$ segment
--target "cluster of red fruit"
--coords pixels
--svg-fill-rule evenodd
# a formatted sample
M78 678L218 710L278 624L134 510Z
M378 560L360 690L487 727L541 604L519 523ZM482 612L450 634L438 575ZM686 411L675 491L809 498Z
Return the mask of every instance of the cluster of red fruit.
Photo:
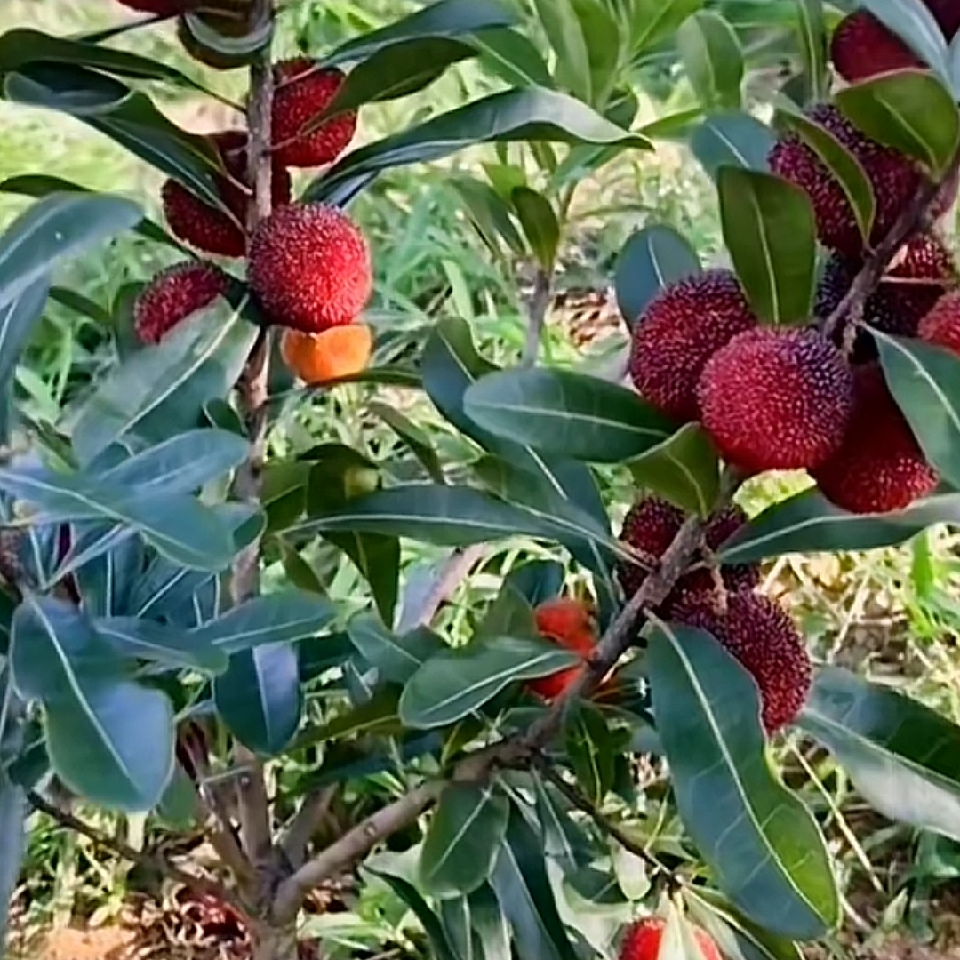
M788 329L760 326L734 273L714 268L671 285L650 303L634 329L629 368L636 389L653 405L679 422L700 421L726 461L748 474L780 469L809 471L827 500L855 513L884 513L902 509L935 489L939 481L887 388L873 339L864 331L824 322L843 301L864 261L866 250L849 200L841 184L815 151L794 132L780 137L769 156L772 171L802 189L811 201L821 242L832 252L817 291L817 303L809 326ZM905 242L877 289L865 302L862 320L885 333L922 339L960 354L960 299L957 264L933 225ZM867 249L886 237L923 182L925 174L912 160L866 137L830 103L809 108L806 116L836 138L861 163L876 196L876 214ZM882 61L872 46L873 38L888 36L887 51L903 45L865 10L844 19L831 46L838 72L855 80L895 66L914 66L916 62ZM960 23L960 4L928 3L950 37ZM941 216L956 198L956 182L946 184L933 204L932 218Z
M292 370L307 382L319 382L363 369L372 351L371 329L358 321L372 290L372 274L369 248L359 228L340 209L324 204L293 203L290 168L318 168L334 162L351 142L356 130L356 112L343 112L319 123L312 122L328 107L343 85L344 74L336 68L322 68L310 59L301 58L275 63L270 148L272 213L257 223L251 235L247 228L252 192L248 171L248 132L230 129L208 137L221 166L213 180L222 207L212 206L172 178L162 188L163 213L173 235L200 252L222 258L246 258L246 276L266 322L285 328L281 353ZM183 262L161 272L144 288L135 305L135 327L142 342L157 343L178 324L228 293L232 279L220 266L206 259ZM142 11L172 15L184 6L177 0L120 0L126 5Z

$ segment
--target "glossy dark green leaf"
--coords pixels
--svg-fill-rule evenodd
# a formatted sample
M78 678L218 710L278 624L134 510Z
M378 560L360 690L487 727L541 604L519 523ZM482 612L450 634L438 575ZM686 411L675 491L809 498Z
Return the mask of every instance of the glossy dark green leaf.
M764 171L768 169L767 157L774 144L774 135L766 125L749 114L736 112L710 116L698 126L690 137L690 147L697 159L709 175L716 180L720 170L727 166L741 167L748 170Z
M50 288L48 275L40 275L32 285L23 288L20 293L0 304L0 384L11 384L23 350L28 343L43 313ZM10 435L15 415L10 394L5 390L0 398L0 443L7 445L10 441Z
M54 769L68 786L90 801L112 808L136 812L151 810L161 798L173 771L174 724L171 703L161 691L141 686L128 677L125 664L95 630L91 622L71 604L49 597L42 598L26 597L14 616L11 660L15 684L22 696L43 703L47 750Z
M629 464L631 473L640 485L687 511L705 517L711 512L715 504L720 482L720 466L717 452L706 432L697 423L689 423L663 443Z
M792 553L836 552L850 550L868 550L902 543L929 526L940 523L960 524L960 494L935 495L917 502L905 510L887 514L851 514L831 504L814 488L798 494L763 511L723 546L719 553L724 563L745 563Z
M474 630L474 636L483 637L507 636L534 637L539 635L533 608L529 601L515 587L509 578L503 581L499 592L494 600L489 606Z
M165 666L197 670L207 673L219 673L226 669L229 658L226 651L209 643L198 643L196 634L152 621L129 617L107 617L93 621L93 626L99 636L109 643L118 656L152 662Z
M385 169L443 158L467 146L483 142L510 142L534 140L549 142L611 144L646 148L650 145L644 138L627 132L606 120L586 105L562 93L542 88L530 87L496 93L431 119L421 124L351 152L306 189L304 200L336 202L338 197L351 195L356 185L368 182Z
M246 356L256 335L256 329L225 305L215 306L176 328L158 345L139 351L111 370L80 408L72 425L73 447L81 461L88 462L129 434L156 441L167 439L171 434L195 427L210 396L226 394L224 382L233 376L232 385Z
M954 488L960 488L960 357L951 351L911 338L892 337L871 328L878 347L887 385L908 422L927 459Z
M694 13L704 5L704 0L632 0L628 6L632 29L631 34L635 53L643 53L675 34L678 28Z
M564 730L564 743L569 761L582 791L596 806L600 807L613 784L615 770L615 751L618 745L612 736L601 711L586 702L568 718Z
M298 656L292 644L278 643L244 650L233 655L225 672L213 680L213 694L216 707L225 724L238 739L253 751L266 756L278 755L294 737L300 722L302 703Z
M592 102L592 98L589 54L584 33L571 0L533 0L534 11L541 27L556 56L554 72L558 85L584 102Z
M451 38L467 36L486 29L507 27L517 19L499 0L441 0L381 28L370 31L337 47L331 54L323 59L323 64L328 66L365 60L377 52L399 44L404 44L424 38Z
M876 202L872 184L859 160L825 127L811 120L798 111L782 109L776 116L778 125L797 134L817 155L843 190L850 204L862 237L869 238L874 220Z
M741 104L741 87L744 76L744 57L738 37L731 25L715 10L700 10L687 19L677 31L676 41L687 75L696 94L707 108L739 110Z
M378 669L384 678L394 683L405 684L424 663L444 648L444 643L437 635L426 629L415 629L399 636L388 630L378 618L368 614L360 614L352 617L347 626L347 634L352 644L365 660Z
M139 223L142 215L139 206L131 200L106 194L53 194L33 204L10 224L0 239L0 305L14 304L28 294L37 297L37 285L46 282L51 270L63 259L75 257L91 247L105 242Z
M805 85L804 103L818 103L824 100L830 81L827 45L827 27L823 0L798 0L797 7L798 27Z
M704 631L664 624L654 630L647 653L654 717L669 766L678 808L686 827L723 891L746 915L773 932L800 939L817 939L835 926L839 918L839 899L832 867L822 835L807 808L775 776L768 763L761 724L759 694L754 680L724 648Z
M439 900L438 906L439 914L446 935L455 954L461 960L485 960L486 955L483 942L473 925L469 895ZM509 949L504 959L509 960ZM486 885L481 885L480 890L484 890Z
M178 36L187 50L201 52L206 60L220 69L232 69L251 65L268 49L273 38L275 25L271 16L261 16L239 33L221 28L218 23L191 10L185 10L177 21Z
M464 411L481 429L545 453L561 454L579 460L602 462L621 462L643 454L672 435L677 427L631 391L601 379L570 371L532 369L500 371L484 377L468 389L464 396Z
M867 81L849 86L837 92L836 99L840 109L856 126L873 139L923 163L937 178L947 170L960 145L960 112L953 96L943 84L928 72L912 70L880 75Z
M960 728L940 714L892 688L863 679L841 668L823 667L818 670L812 691L798 723L808 734L830 749L867 803L887 818L960 840Z
M404 732L398 713L399 690L395 687L383 687L375 692L370 699L334 716L322 725L306 728L290 746L290 750L296 750L317 744L326 744L349 738L373 736L398 736Z
M533 86L552 88L555 84L542 54L532 40L516 30L508 28L495 28L481 31L468 39L479 51L481 64L510 86Z
M668 285L700 271L701 267L698 255L689 242L671 227L660 224L646 227L633 234L621 250L616 263L614 281L619 309L629 328L640 321L647 305Z
M368 409L379 417L386 425L392 429L423 466L431 480L440 483L444 482L444 471L429 433L398 410L384 403L374 401L368 404Z
M490 881L500 906L512 929L515 948L520 956L542 960L574 960L578 957L557 910L555 895L548 878L541 840L517 808L513 807L510 812L506 836L500 846Z
M545 601L559 595L564 584L565 572L563 565L556 560L531 560L512 568L505 583L522 596L532 608Z
M37 63L23 66L17 71L3 75L3 94L6 99L25 106L59 111L77 119L101 117L118 108L130 93L130 88L117 79L79 66Z
M216 648L230 654L234 654L267 645L290 643L316 634L330 625L339 613L336 606L328 600L313 593L288 588L276 593L258 597L234 607L221 617L190 632L196 644Z
M498 637L478 639L464 647L442 651L424 663L411 677L405 686L400 705L401 718L408 727L423 729L446 726L477 710L510 684L518 681L547 675L580 662L577 656L557 647L549 641L537 638Z
M806 194L796 186L774 175L736 167L725 167L718 171L717 178L723 234L735 268L749 302L760 319L776 325L786 325L809 321L811 315L817 250L816 228L812 206Z
M921 0L861 0L861 5L872 13L896 35L900 37L921 59L946 79L947 43L942 32L930 11Z
M622 79L623 65L631 56L629 37L625 36L615 10L606 0L569 0L576 15L586 47L588 64L588 77L582 82L585 88L589 82L590 102L600 108L606 117L628 128L633 117L624 122L611 116L607 108L618 80Z
M554 265L560 241L560 225L549 199L541 193L526 186L520 186L511 191L511 201L531 250L542 268L549 271Z
M334 532L329 530L324 537L338 547L350 558L370 585L371 591L380 616L389 621L393 622L399 591L400 555L400 542L398 536L384 535L371 531L362 532L350 531Z
M412 884L403 878L367 865L366 869L383 880L403 902L409 906L422 925L430 947L430 955L438 960L461 960L454 952L440 919Z
M533 786L544 854L562 864L565 870L570 871L584 866L591 862L595 854L592 840L584 830L581 823L573 815L573 808L554 786L538 775L534 778Z
M70 532L71 549L60 563L54 576L63 579L65 569L70 569L76 580L77 592L82 596L85 610L93 618L127 614L129 602L144 565L145 548L142 540L134 535L134 531L127 527L95 523L75 525ZM100 546L105 540L106 546L101 553Z
M493 868L499 845L506 832L509 809L508 800L490 784L484 786L452 783L445 788L431 819L420 853L419 870L421 887L434 897L445 898L471 893L487 880Z

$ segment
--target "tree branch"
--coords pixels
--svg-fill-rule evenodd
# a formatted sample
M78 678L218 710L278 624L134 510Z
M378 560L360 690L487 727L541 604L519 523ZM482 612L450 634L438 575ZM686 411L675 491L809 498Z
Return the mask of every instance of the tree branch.
M525 344L521 360L521 367L533 367L537 361L547 314L549 309L554 277L554 270L548 270L541 266L537 269L534 280L534 286L528 305L528 323Z
M303 864L311 839L329 813L338 791L337 785L329 785L309 793L303 800L300 807L288 823L281 846L288 860L296 870Z
M48 816L61 826L85 837L105 852L119 857L132 863L147 866L169 879L182 884L196 893L215 897L226 903L246 917L247 912L242 903L222 883L181 870L162 855L148 851L139 851L125 843L109 836L70 813L47 801L35 791L29 791L26 796L32 808Z

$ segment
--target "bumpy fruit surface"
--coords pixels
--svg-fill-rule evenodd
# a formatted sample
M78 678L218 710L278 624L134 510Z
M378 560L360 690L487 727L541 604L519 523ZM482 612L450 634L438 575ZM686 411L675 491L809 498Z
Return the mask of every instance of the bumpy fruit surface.
M338 114L308 132L305 128L329 105L340 89L345 78L343 72L335 68L322 68L309 58L279 62L274 68L276 89L273 105L272 124L272 137L278 162L291 167L315 167L333 162L348 146L356 131L357 115L354 110Z
M830 56L838 73L850 83L867 79L882 73L922 66L921 61L912 52L909 47L869 12L861 9L846 16L836 28L831 41Z
M923 174L907 158L865 136L831 104L819 104L806 111L806 116L829 132L858 159L871 182L877 202L875 218L870 239L875 246L888 234L905 206L921 184ZM769 157L771 170L801 188L809 196L815 213L819 237L825 246L851 257L861 256L863 244L849 201L844 190L813 149L806 145L797 134L791 133L779 139ZM938 215L949 206L956 188L955 184L944 190L932 207L932 214Z
M709 631L721 644L754 677L760 692L763 727L769 735L794 720L804 705L812 683L812 664L801 637L792 619L780 605L769 598L755 592L741 592L728 595L725 610L718 607L709 595L690 596L672 612L672 618L684 624Z
M157 343L176 326L193 314L207 307L217 298L227 292L229 280L226 274L213 264L198 262L185 262L170 267L157 274L141 291L134 305L134 320L137 337L144 343Z
M939 346L960 355L960 290L943 295L920 323L918 332L921 339L931 344Z
M879 365L872 363L854 369L854 409L842 444L830 458L811 473L826 498L837 506L854 513L884 513L905 508L915 500L931 494L939 482L938 474L926 461L913 433L890 393Z
M281 353L287 365L293 373L307 384L319 384L361 372L366 367L372 353L373 341L373 331L367 324L355 323L331 328L319 334L311 334L291 329L285 330L281 341Z
M712 269L684 279L668 286L649 304L633 330L628 369L630 377L641 396L666 415L680 421L698 420L697 384L700 374L710 357L739 333L757 326L757 321L734 274L727 269Z
M851 370L839 350L813 330L763 328L739 335L709 361L701 377L699 393L703 424L725 459L746 471L813 468L830 456L840 445L853 404L853 383Z
M617 569L618 578L626 596L631 597L639 590L648 576L650 567L663 556L681 528L684 518L682 511L666 501L649 495L632 506L624 519L619 539L644 555L650 565L619 563ZM741 528L747 521L746 514L736 504L710 516L705 526L704 536L708 549L715 550ZM712 570L700 568L682 576L660 608L667 611L689 593L715 589L716 579ZM759 583L759 566L755 564L725 565L720 570L724 587L729 590L750 589Z
M537 629L542 636L552 639L559 645L585 659L590 655L597 641L595 623L591 611L583 602L572 598L557 598L540 604L534 612ZM552 700L559 696L577 679L583 667L570 667L550 675L529 680L525 683L526 688L546 700Z
M271 322L309 333L319 333L332 327L354 322L361 313L372 291L372 269L368 245L358 227L337 208L321 204L287 206L276 210L259 225L252 239L248 267L249 280Z
M209 205L172 179L167 180L162 189L163 208L167 223L179 239L205 252L226 257L244 256L246 245L245 223L250 194L247 188L246 152L247 134L234 129L210 136L226 169L226 175L216 174L214 178L218 193L232 216ZM272 170L271 187L273 205L278 208L290 203L293 183L286 169L274 161Z
M630 926L624 934L621 944L619 960L658 960L662 938L667 925L666 919L662 917L649 917ZM713 939L700 927L690 924L691 930L704 960L723 960L722 954Z

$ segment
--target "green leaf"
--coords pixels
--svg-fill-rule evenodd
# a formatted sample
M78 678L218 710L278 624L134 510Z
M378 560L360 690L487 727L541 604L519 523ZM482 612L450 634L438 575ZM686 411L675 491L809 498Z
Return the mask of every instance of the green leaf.
M323 744L354 737L381 736L398 736L404 732L397 710L399 691L394 687L384 687L374 693L371 699L334 716L324 724L305 729L290 746L290 750L297 750L317 744Z
M715 506L720 484L720 465L717 452L705 430L697 423L688 423L664 442L629 464L630 472L639 485L660 496L684 510L706 518Z
M816 267L817 237L812 205L804 192L794 185L774 175L735 167L724 167L719 170L717 176L723 234L735 268L751 306L761 320L778 325L801 323L810 320Z
M533 0L534 13L556 56L554 71L557 82L563 89L585 102L591 102L591 80L589 56L585 38L571 0Z
M673 35L687 19L704 5L704 0L633 0L630 4L632 20L631 34L635 53L643 53Z
M93 523L75 525L70 536L70 549L61 560L51 579L63 580L67 570L74 573L77 591L83 598L84 610L92 617L106 617L129 612L128 604L144 566L144 545L132 529L124 526Z
M421 124L351 152L309 185L303 197L306 202L323 201L334 203L353 194L358 187L369 182L386 168L440 159L468 146L486 142L512 142L534 140L549 142L611 144L648 148L650 144L644 138L627 132L606 120L586 105L562 93L535 87L496 93L431 119Z
M22 289L20 293L0 304L0 384L12 384L22 354L43 314L50 288L49 277L42 274L33 284ZM9 443L15 415L10 392L4 391L0 403L0 444L5 446Z
M533 41L514 29L506 28L495 28L478 32L469 39L479 52L481 64L511 87L536 86L552 89L555 85L544 58Z
M421 729L448 726L481 707L511 683L547 675L581 662L580 658L549 641L536 638L497 637L477 640L464 647L442 651L424 663L411 677L405 686L400 703L400 714L405 726Z
M515 187L511 194L511 200L532 252L543 269L549 271L554 266L560 241L560 224L549 200L541 193L528 187Z
M143 687L128 678L124 664L95 630L91 622L71 604L49 597L26 597L14 616L11 658L14 683L23 697L43 702L47 750L54 769L68 786L91 802L134 813L150 810L158 803L173 772L174 725L171 704L163 692Z
M421 885L425 891L435 897L446 898L470 893L479 888L490 875L502 840L506 832L509 809L508 800L492 786L451 783L444 789L425 836L420 854L419 869Z
M775 118L776 125L796 133L816 154L842 188L849 202L862 237L869 238L874 221L876 202L872 184L859 160L825 127L811 120L798 111L784 109L779 111Z
M955 488L960 487L960 358L951 351L911 338L892 337L870 327L878 346L886 382L898 406L906 418L926 458L942 475L944 480Z
M327 531L324 538L341 549L351 560L369 584L378 611L381 617L389 622L393 621L399 593L400 555L401 551L399 537L370 532L347 531L339 532Z
M286 643L277 643L243 650L232 656L227 670L213 680L213 696L218 712L229 729L245 746L262 755L277 756L293 739L300 722L302 703L298 657L294 646Z
M936 178L942 176L951 164L960 143L960 112L953 96L941 82L925 71L910 70L881 75L838 91L836 95L837 104L843 113L869 137L923 163Z
M704 631L661 624L653 632L647 654L653 709L682 820L724 892L746 915L773 932L799 939L817 939L835 926L839 918L839 900L833 872L823 838L807 808L776 777L767 763L763 733L759 722L760 700L755 681L723 647Z
M0 306L16 303L32 289L35 298L37 285L46 281L51 271L63 258L73 258L91 247L102 243L135 226L142 218L140 207L131 200L106 194L91 194L81 195L65 193L48 196L32 205L12 222L0 239Z
M440 0L381 28L370 31L341 45L321 62L326 66L366 60L376 53L389 47L425 38L450 38L468 36L483 30L510 26L517 18L497 0Z
M931 12L921 0L861 0L861 5L872 13L896 35L902 39L923 61L945 78L948 49L946 40Z
M617 741L611 734L602 714L597 708L584 702L567 720L564 730L564 744L572 769L583 792L597 807L601 806L614 781Z
M705 106L716 109L739 109L741 105L741 87L744 76L743 52L735 31L721 15L712 10L702 10L695 13L682 24L677 32L676 43L688 77L695 92Z
M208 643L198 643L195 634L154 621L139 619L135 617L107 617L93 621L93 627L99 636L108 642L118 656L143 660L171 667L192 669L207 673L220 673L226 669L229 658L225 651Z
M926 528L939 523L960 523L960 494L935 495L917 502L905 510L884 514L852 514L832 505L814 487L763 511L724 545L718 553L723 563L748 563L792 553L810 553L867 550L900 544Z
M430 956L438 960L461 960L454 953L440 920L413 885L403 878L384 871L375 869L368 864L365 869L383 880L403 902L411 908L422 925L429 944Z
M569 371L532 369L499 371L485 376L467 390L464 396L464 412L483 430L546 453L555 453L581 460L614 463L633 458L660 444L675 432L676 427L631 391L605 380Z
M960 841L960 728L938 713L891 688L865 680L841 668L820 667L807 703L798 722L801 727L833 753L865 800L883 816Z
M767 159L775 141L772 131L764 124L749 114L738 112L732 112L709 117L698 126L691 136L690 145L692 152L708 174L716 181L720 170L728 166L740 167L761 172L768 170Z
M515 571L511 571L510 575L503 581L499 592L474 630L474 636L483 637L508 636L535 637L539 636L533 607L523 594L514 586L513 575Z
M20 879L21 862L26 852L26 831L25 824L29 811L24 790L10 780L5 770L0 769L0 960L4 957L9 908Z
M414 455L424 468L431 480L438 483L444 482L444 471L438 455L428 431L391 406L377 401L371 401L367 406L369 410L381 419L387 426L391 428Z
M510 811L506 836L500 846L490 881L502 911L511 925L516 952L519 956L544 960L574 960L578 957L557 910L555 893L549 881L540 838L526 822L521 812L514 806Z
M803 76L806 81L803 103L818 103L826 99L830 81L827 51L827 30L822 0L797 0L796 4L800 37L800 48L803 64Z
M234 607L221 617L191 631L192 642L200 646L213 647L232 655L266 645L289 643L315 635L330 625L338 614L337 608L328 600L314 593L293 589L286 589L279 592L255 598Z
M642 319L642 315L648 304L668 285L699 272L701 267L698 255L689 242L670 226L655 225L643 228L632 235L621 250L616 262L614 282L619 309L629 328Z
M158 345L139 351L111 370L74 415L72 425L73 446L81 462L88 462L130 434L146 439L164 440L175 432L195 427L203 411L204 404L213 396L223 396L236 379L234 368L248 355L257 331L232 310L215 306L176 328Z
M352 617L347 626L347 635L358 653L372 666L378 669L384 679L394 683L405 684L424 663L445 648L443 641L429 629L415 629L399 636L391 632L375 617L369 614L360 614Z

